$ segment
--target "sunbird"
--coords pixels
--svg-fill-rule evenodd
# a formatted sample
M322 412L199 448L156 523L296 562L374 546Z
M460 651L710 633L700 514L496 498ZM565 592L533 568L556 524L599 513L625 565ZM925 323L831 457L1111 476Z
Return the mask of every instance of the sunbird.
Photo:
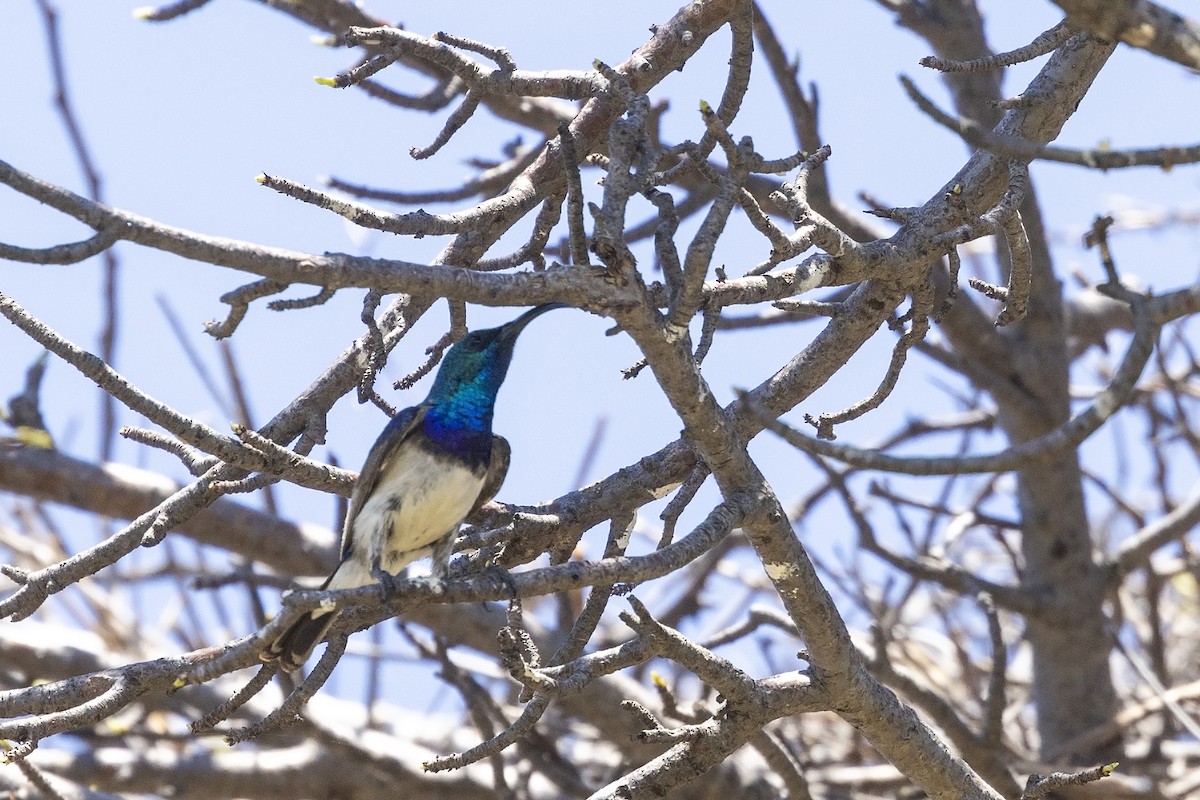
M553 303L536 306L503 326L468 333L447 351L428 396L421 404L398 411L372 446L351 496L342 535L339 564L321 588L329 590L355 588L382 580L384 572L394 575L416 559L432 554L434 577L444 576L458 528L464 518L494 497L507 474L511 450L508 441L492 432L494 405L510 364L518 336L533 319L564 304ZM315 610L299 619L260 653L262 661L279 660L282 669L293 672L303 664L334 622L335 611Z

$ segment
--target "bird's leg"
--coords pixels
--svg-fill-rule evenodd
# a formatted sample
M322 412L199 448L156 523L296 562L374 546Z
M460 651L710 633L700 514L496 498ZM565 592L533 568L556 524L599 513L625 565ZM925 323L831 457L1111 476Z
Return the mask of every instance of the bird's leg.
M448 572L450 559L453 553L457 531L457 527L446 535L443 539L432 546L430 575L434 579L439 581L444 580Z
M370 572L372 578L376 581L380 591L381 602L385 605L390 604L395 591L395 576L383 569L380 556L376 556L372 561Z

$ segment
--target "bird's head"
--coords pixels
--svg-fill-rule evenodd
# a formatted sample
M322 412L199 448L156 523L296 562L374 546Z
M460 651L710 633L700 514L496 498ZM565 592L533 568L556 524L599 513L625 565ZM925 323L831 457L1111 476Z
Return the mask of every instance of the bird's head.
M452 346L443 359L427 401L436 404L454 401L464 393L479 394L493 400L506 375L518 336L533 319L548 311L565 306L561 303L551 303L537 306L504 325L494 328L471 331Z

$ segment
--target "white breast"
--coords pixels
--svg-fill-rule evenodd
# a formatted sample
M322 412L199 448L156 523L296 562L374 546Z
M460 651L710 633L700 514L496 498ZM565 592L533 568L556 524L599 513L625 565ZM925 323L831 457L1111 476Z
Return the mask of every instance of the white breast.
M353 522L353 549L350 559L341 566L330 583L329 588L348 588L371 583L370 568L377 560L388 573L397 574L408 563L430 553L435 545L454 533L479 496L484 479L456 461L438 457L419 447L409 447L387 467Z

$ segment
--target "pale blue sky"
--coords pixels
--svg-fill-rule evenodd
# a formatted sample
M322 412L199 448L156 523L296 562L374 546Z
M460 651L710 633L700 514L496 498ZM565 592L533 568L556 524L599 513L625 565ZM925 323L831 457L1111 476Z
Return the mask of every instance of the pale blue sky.
M170 24L149 24L132 18L133 2L58 2L73 101L112 205L191 230L313 252L350 251L420 262L431 258L443 242L349 232L343 220L261 188L253 177L263 171L314 185L321 175L408 189L452 186L470 174L467 157L491 157L519 131L481 111L434 159L415 163L407 149L429 143L446 117L388 109L360 92L319 87L311 77L334 74L354 62L353 53L309 44L311 31L256 3L221 0ZM952 176L965 159L965 147L910 106L894 76L905 73L948 109L939 76L916 65L928 49L869 0L764 1L763 6L789 51L800 54L802 79L820 84L822 133L834 151L828 167L835 196L854 207L860 190L897 205L919 205ZM619 372L638 358L626 337L606 337L607 322L576 312L557 312L536 322L523 338L498 408L496 428L514 443L513 468L499 499L525 504L567 492L597 417L608 417L607 437L587 481L606 475L676 437L680 427L647 373L625 382ZM594 58L617 64L678 8L675 2L406 3L377 0L370 9L421 34L442 30L508 47L522 69L589 69ZM220 361L201 324L226 312L217 297L253 277L120 244L122 313L118 369L150 394L223 430L228 420L195 380L155 301L160 294L172 304L216 375ZM1117 52L1059 141L1067 145L1128 147L1193 142L1200 131L1199 84L1181 68L1124 48ZM257 303L233 340L260 423L295 396L359 332L360 292L344 292L321 308L278 314ZM0 159L56 183L81 191L79 171L53 107L43 29L34 0L18 0L7 7L8 34L0 55ZM1062 266L1075 265L1096 280L1101 272L1077 239L1094 216L1124 206L1198 210L1196 169L1120 171L1104 175L1056 165L1036 165L1033 172ZM62 268L0 263L0 287L61 333L89 348L96 347L101 267L93 260ZM720 336L705 370L718 398L765 379L817 332L819 322L773 330ZM64 450L86 458L96 453L97 390L63 363L53 363L46 380L45 413ZM671 76L651 97L672 100L663 135L672 140L699 135L698 101L719 99L729 37L720 32L684 73ZM1168 289L1195 279L1198 233L1193 229L1157 235L1118 234L1116 256L1150 285ZM838 429L842 440L869 445L914 414L953 406L926 386L932 372L916 358L884 409ZM0 188L0 241L32 247L83 238L81 226ZM760 66L734 134L752 134L759 150L774 158L796 149L767 70ZM846 371L791 416L839 409L870 393L880 377L895 336L883 330ZM1045 0L984 1L994 49L1018 47L1058 20L1058 10ZM343 466L357 468L384 420L377 410L344 399L330 417L329 447ZM429 382L403 394L391 392L389 383L419 364L425 347L442 335L446 315L439 307L393 355L379 387L398 407L419 401ZM764 436L754 449L783 499L799 498L811 477L807 460ZM0 327L0 398L15 394L39 348L4 322ZM768 247L741 222L717 253L734 276L762 258ZM316 493L294 490L284 494L284 514L332 525L332 504ZM184 474L174 462L123 441L116 459ZM820 552L845 539L840 508L828 509L829 530L812 543ZM517 312L471 309L472 326L496 324ZM1014 69L1005 82L1009 94L1022 88L1041 62ZM410 75L393 68L379 77L408 92L421 87ZM1089 448L1089 458L1111 458L1103 433ZM708 509L700 500L687 520ZM634 204L637 220L650 212Z

